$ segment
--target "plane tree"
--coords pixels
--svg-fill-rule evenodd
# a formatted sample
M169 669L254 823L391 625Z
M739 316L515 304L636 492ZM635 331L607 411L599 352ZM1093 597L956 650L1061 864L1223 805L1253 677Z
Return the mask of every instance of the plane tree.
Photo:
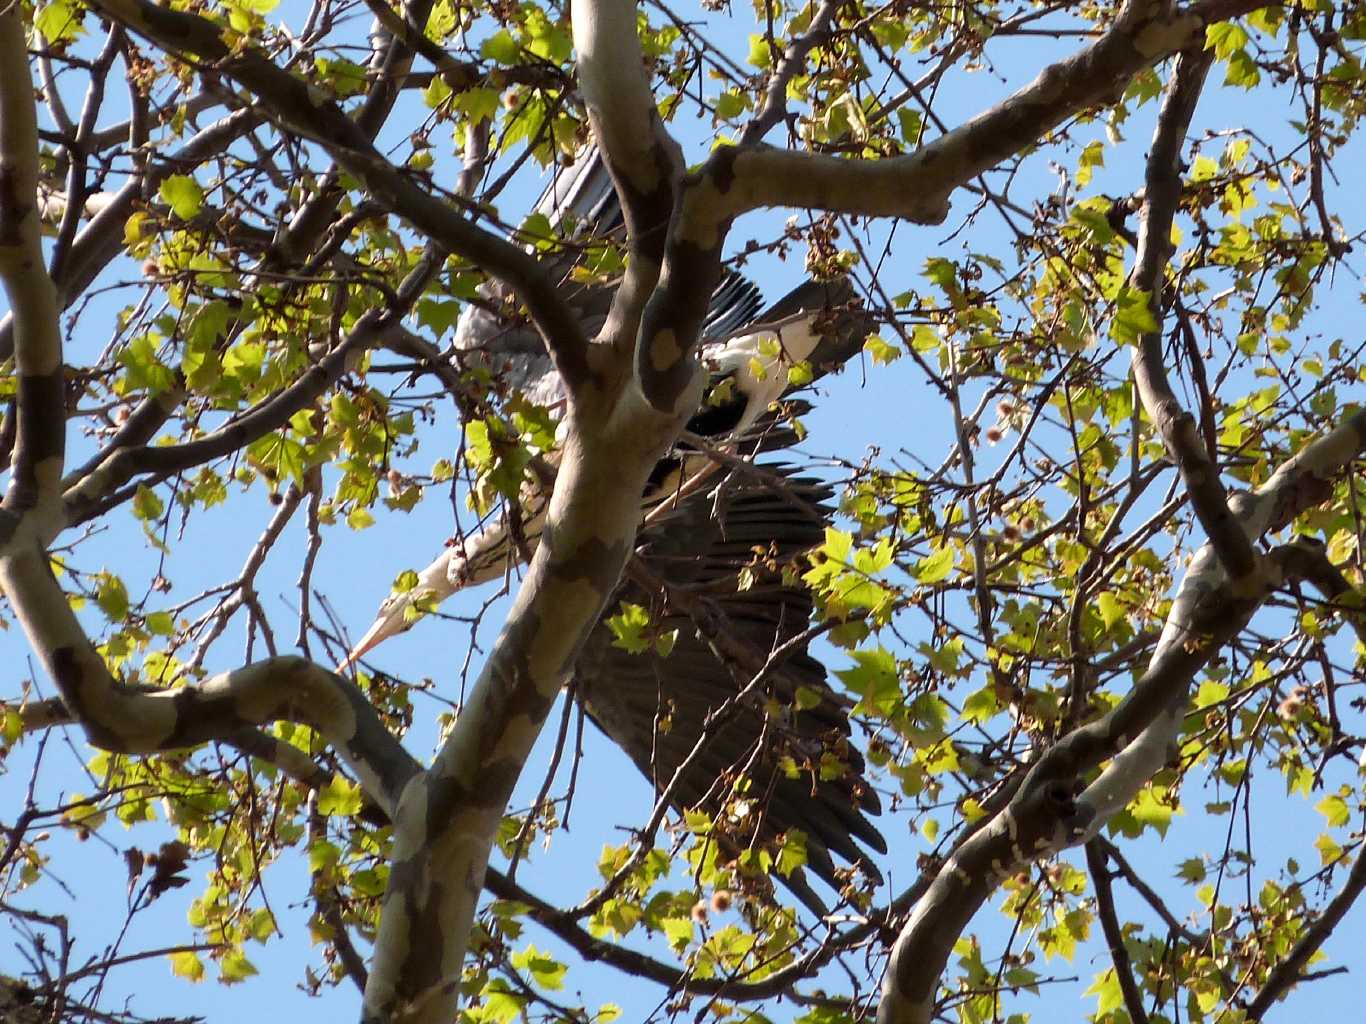
M356 983L365 1022L608 1017L606 991L576 1008L558 990L588 960L657 989L664 1016L980 1021L1027 1013L1050 968L1094 935L1108 957L1087 981L1096 1021L1252 1020L1325 971L1312 966L1366 883L1358 848L1363 638L1359 461L1366 436L1350 171L1362 90L1362 11L1333 3L917 4L663 4L326 0L286 10L267 2L15 1L0 14L0 270L10 307L0 328L5 496L0 511L0 586L36 668L9 660L2 730L10 764L67 726L88 759L85 793L45 781L42 757L6 812L3 913L61 943L34 942L30 977L4 988L35 1019L102 1019L85 982L123 966L114 952L82 962L42 880L57 865L54 831L158 847L126 856L134 911L190 882L197 943L170 952L176 973L242 982L281 921L263 886L275 860L308 857L312 930L327 946L309 984ZM774 683L813 642L859 731L777 764L782 778L877 791L890 854L830 872L817 910L786 906L808 852L803 831L744 832L770 795L741 759L703 807L658 810L604 849L594 892L567 892L529 849L552 839L573 801L551 781L510 810L528 756L594 630L667 674L680 631L711 652L764 732L826 700L826 691ZM649 572L636 548L644 494L683 433L715 463L688 508L722 499L755 475L778 493L794 478L684 429L717 399L697 358L713 293L731 274L800 263L803 276L844 296L830 312L858 344L785 362L778 330L754 373L784 373L788 400L765 413L790 443L831 404L891 382L878 449L848 412L833 447L841 513L808 553L756 549L724 582L733 596L771 577L814 612L767 648L716 616L713 591ZM420 622L433 644L415 679L380 672L384 656L336 672L353 627L329 615L328 593L368 586L330 556L348 530L379 538L425 505L446 500L458 525L491 515L525 563L486 655L463 622ZM609 171L622 226L603 235L529 209L539 183L594 152ZM549 403L450 340L469 309L497 319L554 366L559 396ZM253 537L237 570L187 590L208 553L191 531L224 519ZM1318 823L1289 829L1251 810L1270 788ZM1208 839L1208 853L1153 867L1154 836ZM611 301L590 321L568 298L591 287ZM566 709L553 761L576 759ZM578 800L602 784L587 770L568 783Z

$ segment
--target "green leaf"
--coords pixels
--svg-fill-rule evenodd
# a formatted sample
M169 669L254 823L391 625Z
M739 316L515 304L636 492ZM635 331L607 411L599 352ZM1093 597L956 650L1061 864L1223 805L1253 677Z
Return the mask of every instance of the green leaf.
M240 949L234 949L227 952L219 962L219 968L220 980L225 984L234 984L259 973L254 966Z
M164 611L157 611L146 616L145 623L147 630L155 635L164 636L171 636L174 632L174 619L170 612Z
M497 63L509 66L519 63L521 55L521 48L511 34L505 29L501 29L483 42L480 48L481 56Z
M1236 21L1225 21L1210 25L1206 29L1205 49L1212 49L1219 60L1227 60L1236 52L1242 49L1250 39L1245 31Z
M1117 622L1124 618L1124 609L1112 591L1104 591L1097 597L1097 607L1107 630Z
M704 835L709 833L712 827L711 817L704 811L693 809L685 809L684 814L684 826L694 835Z
M360 94L365 91L367 83L367 72L365 68L349 60L343 59L319 57L315 59L315 65L322 79L331 86L339 98L346 98Z
M970 694L963 702L961 713L964 720L971 723L980 723L989 719L1002 709L995 693L994 687L986 686Z
M170 954L172 970L173 974L187 979L193 982L201 981L205 974L204 965L196 953L187 951Z
M864 349L872 358L874 365L888 365L902 356L903 352L899 347L886 341L877 335L871 335L865 340Z
M11 746L18 742L24 731L23 719L17 708L0 706L0 740L3 740L5 746Z
M512 953L511 960L513 966L530 974L539 986L548 990L560 990L563 986L563 981L568 966L556 960L548 954L538 950L534 945L530 945L523 951Z
M903 105L896 110L899 128L899 133L903 141L909 145L917 145L920 138L923 122L923 116L917 111L911 110Z
M670 945L675 951L680 952L685 949L691 943L693 936L693 923L689 917L669 917L662 921L663 930Z
M1165 836L1174 813L1174 808L1155 791L1156 787L1151 785L1140 792L1131 804L1129 809L1135 820L1142 825L1156 830L1160 836Z
M458 319L462 308L461 303L453 300L439 301L432 299L423 299L415 306L419 323L431 330L434 337L439 338L452 328Z
M1339 795L1330 795L1325 797L1315 805L1315 809L1325 818L1328 827L1340 827L1348 823L1350 819L1350 808L1346 801Z
M126 369L126 387L121 389L123 394L132 391L145 390L155 394L170 390L175 382L174 373L160 361L157 351L157 346L151 335L141 334L133 338L119 354L119 361Z
M274 917L268 909L262 907L253 912L247 922L246 928L249 935L258 942L264 943L276 933L276 927Z
M897 662L893 655L881 646L870 650L858 650L850 653L857 667L834 672L847 688L861 698L854 713L869 713L887 716L901 706L904 698Z
M341 776L337 775L325 786L318 790L317 799L317 806L319 813L329 816L338 815L348 817L358 814L362 806L362 793L360 787Z
M315 874L334 867L339 863L341 852L337 846L329 841L319 839L308 846L309 870Z
M59 52L86 32L83 22L84 9L80 5L69 0L54 0L43 5L34 18L34 25L51 47Z
M803 867L807 862L807 850L806 835L801 829L789 829L784 835L775 866L777 873L784 877L788 877L799 868Z
M1159 325L1151 309L1151 296L1146 290L1125 286L1118 294L1116 314L1111 326L1111 335L1121 345L1134 345L1142 335L1156 331Z
M660 658L667 658L672 652L676 644L679 634L679 630L675 629L659 634L656 638L653 645L656 656Z
M159 189L160 196L171 208L174 214L182 220L188 221L197 216L202 208L204 196L203 190L192 177L184 175L171 175L163 181Z
M714 116L719 120L729 120L744 112L749 106L749 95L733 89L722 92L717 98L714 105Z
M649 613L643 606L623 601L620 606L621 610L617 615L609 617L606 622L613 635L613 645L632 654L640 654L650 649L651 642L646 633L651 624Z
M129 596L123 581L118 577L108 573L100 573L97 577L96 603L111 622L120 623L126 619L130 610Z
M772 54L771 47L765 36L753 33L749 37L749 49L746 61L751 65L758 68L769 68L772 63Z
M480 993L477 1019L495 1024L509 1024L520 1017L528 1000L510 989L508 982L501 978L491 978Z
M1096 1020L1123 1006L1123 997L1116 972L1112 966L1103 971L1083 994L1097 996L1097 1015Z
M1104 144L1099 140L1092 140L1084 149L1079 159L1076 175L1077 186L1085 187L1091 180L1094 168L1104 166Z
M914 570L914 575L919 583L929 585L942 581L950 575L954 565L955 555L952 548L945 546L919 561Z
M572 52L572 42L569 35L559 23L550 20L545 11L536 7L524 8L527 17L524 25L529 41L527 48L531 54L553 64L560 64L567 60Z
M164 504L155 491L143 484L139 484L132 503L132 508L137 519L145 521L155 521L161 518L164 511Z

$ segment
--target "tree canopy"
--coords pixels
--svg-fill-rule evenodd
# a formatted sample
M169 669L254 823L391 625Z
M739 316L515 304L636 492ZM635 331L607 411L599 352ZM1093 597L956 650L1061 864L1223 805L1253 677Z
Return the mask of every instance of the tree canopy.
M1366 447L1358 167L1366 9L1327 0L1086 3L727 2L328 0L15 0L0 11L0 274L10 306L0 325L0 581L7 670L0 686L0 914L29 940L0 983L3 1020L118 1020L179 1014L171 987L116 1012L99 1003L105 982L153 954L184 978L251 985L261 957L288 958L310 991L351 985L366 1024L613 1019L620 985L649 991L657 1020L1025 1021L1064 973L1097 1024L1257 1020L1337 972L1323 946L1366 887L1361 831L1366 657L1360 463ZM60 880L67 840L92 838L127 878L129 947L89 948L63 902L113 878ZM658 804L633 820L583 741L582 707L654 782ZM589 888L562 881L563 828L587 801L613 814ZM428 588L494 527L502 545L493 579L444 614ZM390 584L414 644L345 660ZM745 388L773 456L702 429ZM609 174L610 226L551 191L591 165ZM195 941L138 937L138 915L177 900ZM306 864L308 883L283 892L276 866ZM453 538L436 576L414 572ZM828 811L847 829L796 825ZM549 769L526 769L540 739Z

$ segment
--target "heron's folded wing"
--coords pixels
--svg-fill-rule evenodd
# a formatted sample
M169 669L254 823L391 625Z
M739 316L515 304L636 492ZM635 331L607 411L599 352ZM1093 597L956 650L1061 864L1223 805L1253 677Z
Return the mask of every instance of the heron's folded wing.
M654 608L657 629L678 634L670 655L630 654L613 644L613 633L603 624L591 634L576 669L576 691L590 716L661 790L706 735L699 753L679 779L673 796L678 807L702 807L714 817L716 837L732 854L750 843L769 844L796 828L806 834L807 867L837 890L841 887L833 854L877 877L864 848L885 852L884 840L866 816L880 811L877 795L863 777L864 761L850 742L846 703L828 685L823 667L803 649L792 653L753 694L735 702L744 675L718 658L691 618L668 608L637 584L625 583L616 598ZM830 494L828 486L782 467L763 466L768 481L741 478L724 484L718 495L697 495L640 534L638 554L653 573L707 601L713 626L750 647L759 658L806 629L812 608L809 593L773 569L822 541ZM737 573L746 566L753 581L747 589L737 588Z

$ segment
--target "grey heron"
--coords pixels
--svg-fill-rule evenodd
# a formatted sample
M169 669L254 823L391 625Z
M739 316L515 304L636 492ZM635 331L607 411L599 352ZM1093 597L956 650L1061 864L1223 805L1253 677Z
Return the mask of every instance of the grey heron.
M689 615L668 600L670 587L696 596L727 635L763 655L806 631L813 608L809 593L782 570L822 541L831 513L829 486L775 463L735 476L713 493L680 489L716 467L708 452L682 443L658 465L642 498L644 524L637 540L636 563L667 584L663 594L627 574L576 664L572 692L590 717L677 806L710 812L718 849L733 852L804 833L807 866L838 892L843 882L832 853L877 879L864 848L885 852L885 842L866 816L880 811L877 795L864 779L862 758L850 744L847 705L827 684L824 668L799 645L748 699L736 700L742 685ZM789 388L787 369L805 361L840 362L862 345L867 317L851 305L848 282L807 282L764 311L757 287L729 271L711 297L700 356L712 379L706 397L684 433L736 449L743 456L791 445L796 435L769 412ZM521 548L535 545L543 524L546 496L534 487L524 490L517 538L502 521L447 549L417 576L416 585L385 600L376 619L342 664L349 665L461 588L503 576ZM510 388L538 405L553 407L562 399L559 382L538 334L516 318L508 295L492 282L482 288L482 302L466 307L456 327L456 347L465 360L478 360ZM620 212L605 165L591 150L552 182L535 209L575 241L609 237L620 230ZM677 638L670 652L631 654L616 643L606 620L625 602L654 609L654 629ZM605 317L613 288L574 280L571 256L562 259L563 293L591 335ZM823 906L799 872L781 880L810 907Z

